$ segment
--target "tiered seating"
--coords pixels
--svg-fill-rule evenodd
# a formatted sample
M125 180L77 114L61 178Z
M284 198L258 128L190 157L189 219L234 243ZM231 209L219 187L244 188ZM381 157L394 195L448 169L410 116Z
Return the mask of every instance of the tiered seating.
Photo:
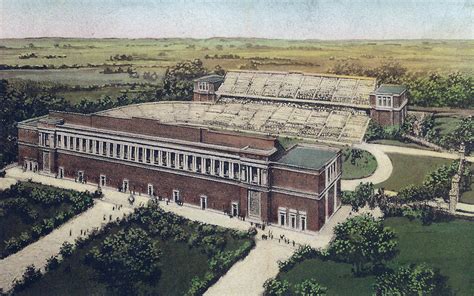
M304 76L304 77L296 96L299 99L304 99L309 100L313 99L314 95L319 88L319 86L322 80L322 77L316 76Z
M248 89L251 83L252 79L254 75L252 73L242 72L241 72L235 82L234 87L232 90L232 92L239 95L243 95L247 94Z
M255 71L231 71L227 73L223 85L218 89L217 93L221 95L232 96L242 98L246 96L252 97L259 96L267 97L268 99L277 98L307 100L313 100L323 102L341 103L342 106L347 104L369 106L369 95L375 88L375 79L354 77L354 78L325 75L294 73L271 72Z
M263 73L265 74L258 75L253 79L249 89L246 95L257 96L261 95L264 89L265 85L266 82L270 75Z
M278 97L289 98L290 98L294 97L302 80L304 76L302 74L296 73L291 73L286 76L286 78L282 83Z
M303 137L325 141L337 141L347 143L360 142L364 134L369 118L367 114L350 109L338 110L333 110L329 108L312 106L302 106L296 104L266 101L239 100L234 98L221 98L216 104L202 103L150 103L127 106L106 111L99 113L111 116L118 116L127 118L134 117L141 117L157 119L161 122L194 125L231 130L256 132L293 137Z
M276 97L280 91L280 88L282 83L286 76L285 74L273 74L268 77L264 89L262 93L263 96Z

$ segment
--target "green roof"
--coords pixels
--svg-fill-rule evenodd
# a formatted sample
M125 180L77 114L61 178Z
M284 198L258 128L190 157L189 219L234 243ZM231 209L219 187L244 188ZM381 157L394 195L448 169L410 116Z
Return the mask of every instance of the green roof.
M207 82L211 83L220 82L224 80L224 78L222 76L214 74L210 75L209 75L198 78L193 81L202 82Z
M337 154L336 150L313 147L301 146L297 146L292 148L276 162L309 169L319 170L326 163L330 160Z
M382 84L376 91L376 93L389 94L402 94L406 89L406 87L402 85L386 84Z

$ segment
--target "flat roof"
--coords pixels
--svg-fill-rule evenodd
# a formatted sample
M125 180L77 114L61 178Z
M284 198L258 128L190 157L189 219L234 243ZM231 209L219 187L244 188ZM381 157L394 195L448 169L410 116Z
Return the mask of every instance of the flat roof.
M299 145L292 148L276 162L280 163L300 167L302 168L313 169L317 170L324 166L327 162L336 156L337 151L332 149L325 149L321 147L301 146Z
M378 93L391 94L402 94L406 89L406 87L402 85L388 84L383 84L374 92Z
M198 78L193 81L200 82L208 82L213 83L221 81L225 80L224 79L224 77L216 74L211 74L213 75L209 75Z

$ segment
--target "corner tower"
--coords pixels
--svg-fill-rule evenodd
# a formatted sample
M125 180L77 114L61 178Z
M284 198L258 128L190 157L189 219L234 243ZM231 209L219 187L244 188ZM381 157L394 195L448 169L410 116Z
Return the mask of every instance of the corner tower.
M224 79L221 75L208 75L194 80L193 101L211 101L211 102L216 100L216 92L219 87L222 83Z

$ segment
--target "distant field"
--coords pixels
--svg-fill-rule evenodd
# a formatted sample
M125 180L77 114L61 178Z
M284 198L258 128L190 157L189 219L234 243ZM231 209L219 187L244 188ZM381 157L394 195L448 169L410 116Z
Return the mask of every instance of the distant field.
M60 84L85 86L90 85L118 84L129 83L141 83L146 81L143 79L138 79L130 78L128 74L124 73L112 74L106 74L100 73L101 69L99 68L80 68L82 69L38 70L4 70L0 71L0 79L19 79L37 81L49 81L56 82ZM152 83L158 83L157 81Z
M208 68L212 68L218 64L227 69L238 68L249 63L250 58L256 58L258 70L295 70L311 72L326 72L338 62L343 61L354 62L367 67L378 66L381 62L393 60L398 61L412 71L435 71L444 72L459 71L473 74L474 70L472 66L474 59L474 40L461 40L425 41L419 40L411 41L405 40L385 41L300 41L238 38L190 39L68 39L43 38L39 39L8 39L0 40L0 63L10 65L42 65L103 64L132 64L140 70L154 70L168 66L182 60L200 58ZM111 61L109 57L116 54L127 54L133 57L133 61ZM206 55L211 56L233 54L240 58L205 59ZM38 58L20 59L19 55L35 52ZM45 58L49 55L66 56L58 58Z

